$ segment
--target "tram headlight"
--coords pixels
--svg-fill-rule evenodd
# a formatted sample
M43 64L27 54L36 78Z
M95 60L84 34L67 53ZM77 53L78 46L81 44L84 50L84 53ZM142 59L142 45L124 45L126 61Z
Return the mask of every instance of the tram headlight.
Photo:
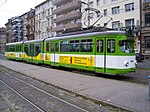
M127 61L125 62L124 63L124 64L126 67L129 66L129 62Z

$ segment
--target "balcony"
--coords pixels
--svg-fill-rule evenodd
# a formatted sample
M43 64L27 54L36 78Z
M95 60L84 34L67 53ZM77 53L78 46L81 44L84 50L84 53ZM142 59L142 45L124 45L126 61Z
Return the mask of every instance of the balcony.
M80 29L82 27L82 23L74 23L72 24L66 24L63 26L58 26L54 28L52 28L52 31L57 32L64 31L64 29L67 30L76 29Z
M74 19L81 18L81 12L77 11L79 12L75 12L67 14L61 16L56 18L56 19L51 22L55 23L59 23L70 20Z
M68 0L55 0L51 3L54 5L59 5L65 2L66 1Z
M53 28L52 27L52 31L56 32L63 31L64 30L64 26L57 26Z
M73 9L79 9L81 6L81 1L76 1L69 3L65 5L63 5L63 6L52 11L52 14L60 14L65 11L69 11Z
M82 23L74 23L72 24L66 24L65 27L67 29L77 29L82 27Z

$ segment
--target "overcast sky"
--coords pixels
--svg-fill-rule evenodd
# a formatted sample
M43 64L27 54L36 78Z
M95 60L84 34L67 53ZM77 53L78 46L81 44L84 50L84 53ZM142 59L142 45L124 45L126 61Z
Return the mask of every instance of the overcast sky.
M8 18L9 19L12 17L19 16L29 11L31 7L32 8L33 8L37 5L45 1L46 0L0 0L0 27L4 27L6 25L4 24L8 22Z

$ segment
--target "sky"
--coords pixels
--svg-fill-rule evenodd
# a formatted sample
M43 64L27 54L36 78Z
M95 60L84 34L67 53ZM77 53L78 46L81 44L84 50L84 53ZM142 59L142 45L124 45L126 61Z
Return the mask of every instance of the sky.
M19 16L29 11L31 7L32 8L33 8L39 4L45 1L46 0L0 0L0 27L5 27L5 24L9 21L7 20L13 17L18 16Z

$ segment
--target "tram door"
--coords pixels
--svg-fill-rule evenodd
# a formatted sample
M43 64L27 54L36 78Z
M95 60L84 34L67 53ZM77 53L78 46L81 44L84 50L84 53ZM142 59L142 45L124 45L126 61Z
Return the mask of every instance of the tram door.
M58 63L58 58L56 54L57 54L58 51L59 53L59 45L57 41L52 41L51 44L51 61L52 63L51 64L55 66L56 66L57 61Z
M30 46L30 50L29 48L30 54L30 62L33 62L34 52L34 43L31 43Z
M105 62L106 64L106 49L105 51L106 47L105 40L106 42L105 38L99 37L100 38L96 38L96 51L95 62L96 72L99 73L105 73L106 66Z

